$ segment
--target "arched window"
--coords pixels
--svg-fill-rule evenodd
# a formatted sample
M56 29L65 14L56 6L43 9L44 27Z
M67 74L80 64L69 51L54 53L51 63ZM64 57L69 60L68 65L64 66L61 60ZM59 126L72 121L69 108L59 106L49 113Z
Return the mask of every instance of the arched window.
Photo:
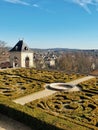
M18 59L15 55L14 58L14 59L13 63L14 67L18 67Z
M29 67L29 61L30 61L29 57L26 57L25 60L25 67Z

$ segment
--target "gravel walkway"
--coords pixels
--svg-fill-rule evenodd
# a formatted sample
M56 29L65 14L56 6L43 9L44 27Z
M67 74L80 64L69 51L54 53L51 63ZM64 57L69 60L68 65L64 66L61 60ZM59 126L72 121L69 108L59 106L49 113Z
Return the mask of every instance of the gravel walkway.
M69 82L67 82L73 85L76 85L87 80L89 80L95 78L95 76L87 76L82 78Z
M21 98L19 98L13 101L16 103L20 103L19 104L23 105L29 102L33 101L37 99L43 98L50 95L54 94L54 93L58 91L54 91L50 89L45 88L45 90L41 91L28 95ZM96 77L92 76L88 76L80 79L78 79L67 83L69 84L76 85L82 82ZM74 89L74 91L75 91L75 90Z
M32 130L32 129L19 122L12 119L1 114L0 115L0 130Z
M23 105L29 102L33 101L37 99L43 98L50 95L54 94L56 91L51 90L46 88L47 89L37 92L36 92L32 94L22 97L13 101L16 103L20 103L19 104Z

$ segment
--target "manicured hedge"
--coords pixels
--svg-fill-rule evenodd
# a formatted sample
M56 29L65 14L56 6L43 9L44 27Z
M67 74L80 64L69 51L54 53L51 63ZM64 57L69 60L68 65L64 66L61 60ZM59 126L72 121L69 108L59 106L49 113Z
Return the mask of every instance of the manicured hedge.
M16 104L8 100L4 100L3 98L3 101L0 101L0 111L1 113L6 115L7 116L12 118L25 124L29 126L33 129L40 130L62 130L62 128L58 128L55 126L46 122L42 119L38 119L40 118L35 116L37 116L37 112L35 109L32 113L32 109L31 109L26 106L22 106L18 104ZM45 116L46 119L47 115L47 114L42 115ZM50 115L47 117L51 117Z
M90 126L88 124L85 128L84 124L79 124L81 123L77 121L66 116L67 117L60 117L59 115L55 115L51 113L47 113L47 110L46 112L38 108L31 108L27 106L22 106L4 98L3 97L2 101L0 97L0 112L10 117L27 125L33 129L38 130L74 130L76 128L79 130L91 130ZM92 129L94 128L93 126Z
M87 92L81 91L79 92L73 92L69 93L63 92L59 92L44 99L37 100L33 102L27 104L28 107L33 108L31 109L38 108L43 109L43 111L47 112L49 114L51 113L52 115L57 116L64 119L70 120L70 122L73 122L80 125L87 127L91 129L97 130L98 128L98 101L98 96L97 94L93 96L94 95L87 94Z
M0 92L8 98L11 99L13 99L21 97L44 89L44 85L48 83L59 82L66 82L71 81L78 78L83 77L82 75L74 74L69 74L69 75L65 73L56 71L51 71L41 70L26 68L19 68L15 69L11 69L1 70L0 73Z
M98 86L96 86L97 81L95 80L91 81L90 83L88 82L81 83L80 85L82 92L64 93L66 92L58 93L55 95L49 97L51 98L40 99L42 100L37 100L26 105L22 106L13 102L12 101L13 98L18 97L22 95L20 89L24 91L23 95L26 95L32 92L38 91L39 90L44 89L43 87L44 83L59 82L67 82L81 77L81 76L73 74L67 75L67 74L54 71L53 72L40 70L31 69L27 69L21 68L23 69L17 69L7 70L3 72L0 72L0 88L4 90L4 92L0 98L0 112L14 119L24 123L31 127L32 129L41 130L61 130L59 129L67 130L75 130L73 129L82 130L89 130L94 129L92 130L97 130L98 126L97 113L98 115L98 104L97 100L95 100L97 97ZM19 94L16 90L18 90ZM94 118L92 116L93 114ZM18 87L17 85L18 82ZM11 94L13 95L8 95Z

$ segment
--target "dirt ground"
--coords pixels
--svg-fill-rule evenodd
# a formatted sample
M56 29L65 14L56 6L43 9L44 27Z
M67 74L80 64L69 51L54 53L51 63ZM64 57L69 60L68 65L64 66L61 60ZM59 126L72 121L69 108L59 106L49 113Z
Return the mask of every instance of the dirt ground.
M0 115L0 130L32 130L32 129L25 125L19 122L12 119L1 114Z

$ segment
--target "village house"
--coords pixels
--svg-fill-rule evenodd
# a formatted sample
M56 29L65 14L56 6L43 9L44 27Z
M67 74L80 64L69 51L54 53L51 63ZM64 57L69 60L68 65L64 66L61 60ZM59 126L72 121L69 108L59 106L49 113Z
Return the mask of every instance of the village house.
M11 67L15 68L16 67L34 67L33 54L33 53L29 48L24 42L23 40L19 40L17 44L10 50L10 61Z

